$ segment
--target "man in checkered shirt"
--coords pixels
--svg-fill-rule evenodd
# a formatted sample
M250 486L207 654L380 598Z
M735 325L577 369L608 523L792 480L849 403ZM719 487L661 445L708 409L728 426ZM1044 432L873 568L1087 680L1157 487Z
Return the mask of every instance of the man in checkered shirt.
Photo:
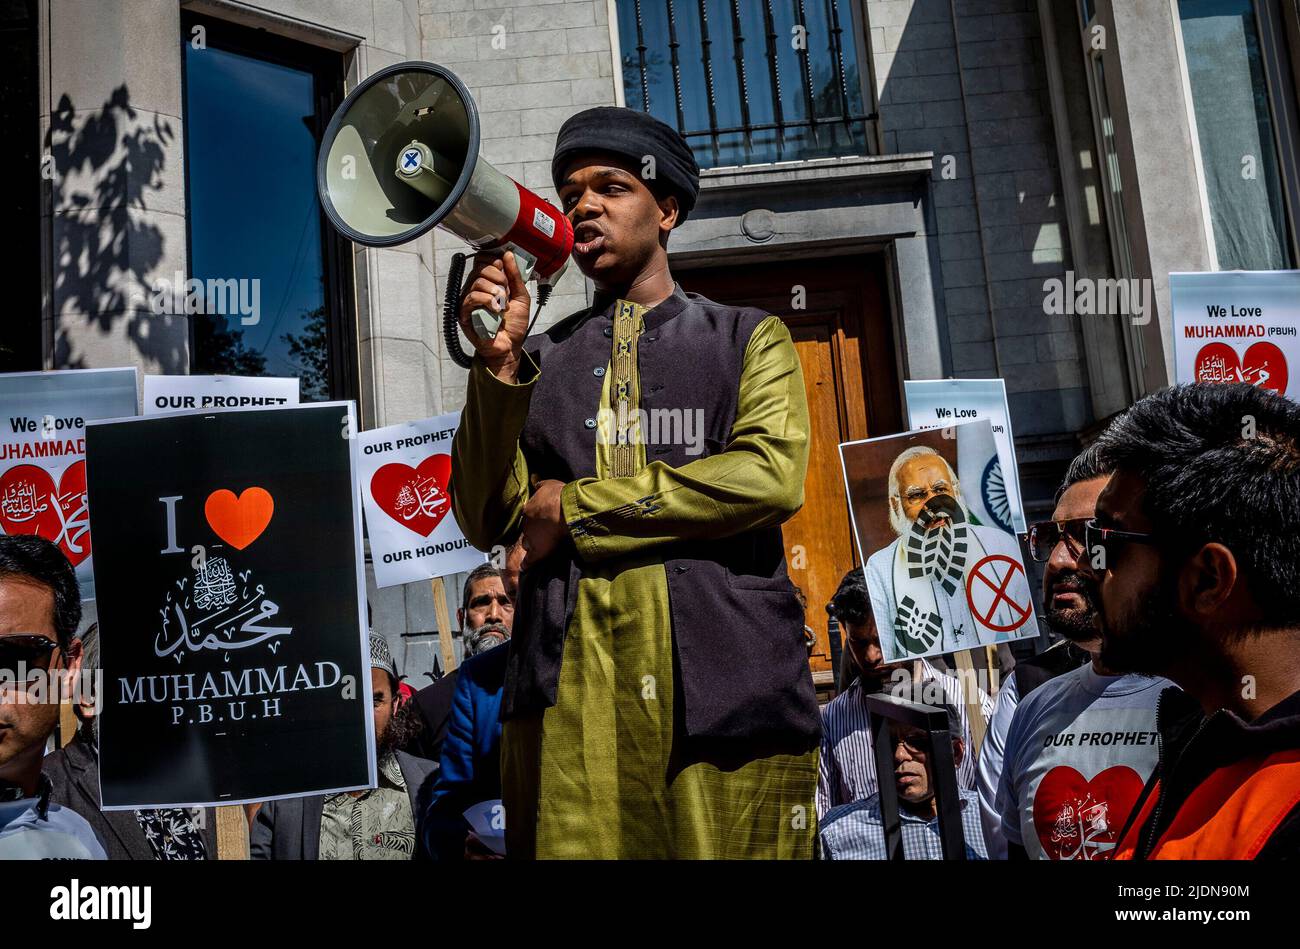
M896 784L904 856L908 860L938 860L943 858L935 789L936 779L931 761L931 735L926 730L890 722L894 766L893 777ZM823 858L835 860L883 860L888 858L884 834L880 795L878 791L866 799L832 808L821 821L819 836ZM988 860L982 833L978 797L972 789L959 788L959 809L967 860ZM965 755L965 743L960 736L961 723L958 710L949 703L940 706L947 714L954 764L959 766Z

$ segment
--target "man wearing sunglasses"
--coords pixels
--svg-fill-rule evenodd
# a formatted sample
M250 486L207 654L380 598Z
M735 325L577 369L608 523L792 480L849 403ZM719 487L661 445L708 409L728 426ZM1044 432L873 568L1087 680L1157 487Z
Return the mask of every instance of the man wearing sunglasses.
M1062 637L1055 645L1030 659L1020 660L997 692L994 710L978 760L978 785L985 838L992 859L1006 859L1008 853L996 800L1002 772L1007 734L1017 705L1041 684L1092 660L1087 647L1099 645L1090 610L1083 599L1075 561L1083 546L1083 525L1095 514L1095 501L1110 475L1099 463L1095 447L1090 447L1073 460L1056 495L1053 519L1030 524L1028 549L1034 561L1043 564L1043 608L1040 614L1051 630Z
M109 860L206 860L216 855L216 822L214 809L172 808L103 811L100 806L99 737L99 696L94 690L99 685L100 659L98 624L91 624L79 637L81 658L80 677L85 686L74 700L73 711L81 724L71 741L45 757L42 769L52 784L51 800L74 811L86 819L104 846Z
M1109 667L1168 677L1184 690L1165 690L1159 703L1160 762L1116 848L1119 859L1274 859L1300 856L1300 562L1300 404L1250 384L1205 384L1175 386L1138 401L1099 438L1104 458L1116 471L1098 500L1096 521L1089 525L1082 573L1100 595L1101 660Z
M891 722L890 729L893 746L894 773L901 824L904 856L908 860L940 860L943 856L935 792L936 780L931 759L931 735L922 729ZM864 859L887 859L879 791L865 799L835 807L824 816L819 829L822 857L831 860ZM988 860L978 816L978 800L975 791L959 786L959 806L968 860ZM961 737L962 723L958 709L949 702L937 705L947 712L954 764L959 768L965 757L966 746Z
M1108 859L1142 785L1156 764L1155 703L1167 680L1115 674L1096 659L1101 645L1094 622L1096 612L1078 561L1085 551L1084 526L1091 518L1111 472L1095 444L1074 460L1058 495L1052 521L1031 525L1029 550L1036 561L1044 563L1044 619L1066 642L1018 666L999 695L993 723L981 753L980 772L981 805L992 853L1018 859Z
M105 851L84 818L50 801L51 784L41 772L46 746L59 720L59 694L70 691L80 666L80 649L74 636L81 617L80 591L71 565L56 546L41 537L1 535L0 540L0 859L105 859Z

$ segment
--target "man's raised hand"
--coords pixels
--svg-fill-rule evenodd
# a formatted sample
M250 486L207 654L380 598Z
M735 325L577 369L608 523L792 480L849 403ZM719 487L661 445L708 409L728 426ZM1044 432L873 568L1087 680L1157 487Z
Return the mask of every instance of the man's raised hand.
M531 309L531 297L513 253L508 250L502 259L482 252L474 256L471 269L464 286L459 316L460 326L489 370L504 381L515 383ZM504 312L501 328L492 340L483 340L473 329L471 319L473 311L481 307L499 315Z

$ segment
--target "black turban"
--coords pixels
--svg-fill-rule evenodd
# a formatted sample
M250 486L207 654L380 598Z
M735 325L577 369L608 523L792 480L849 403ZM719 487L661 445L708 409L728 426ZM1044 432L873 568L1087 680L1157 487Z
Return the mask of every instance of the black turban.
M647 113L631 108L605 106L589 109L572 116L562 126L558 134L552 165L553 184L558 192L568 161L578 153L594 151L616 154L630 159L640 165L646 156L654 156L656 177L645 182L659 199L671 193L677 197L680 208L677 223L682 223L694 206L699 189L699 168L689 145L678 131Z

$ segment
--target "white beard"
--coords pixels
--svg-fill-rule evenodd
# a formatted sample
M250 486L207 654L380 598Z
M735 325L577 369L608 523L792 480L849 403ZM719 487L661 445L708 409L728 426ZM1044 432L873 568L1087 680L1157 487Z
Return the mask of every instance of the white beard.
M901 537L908 534L913 528L917 521L907 519L903 513L901 501L895 505L896 497L890 497L889 502L889 523L895 534ZM970 523L970 512L963 499L958 495L953 497L966 523Z

